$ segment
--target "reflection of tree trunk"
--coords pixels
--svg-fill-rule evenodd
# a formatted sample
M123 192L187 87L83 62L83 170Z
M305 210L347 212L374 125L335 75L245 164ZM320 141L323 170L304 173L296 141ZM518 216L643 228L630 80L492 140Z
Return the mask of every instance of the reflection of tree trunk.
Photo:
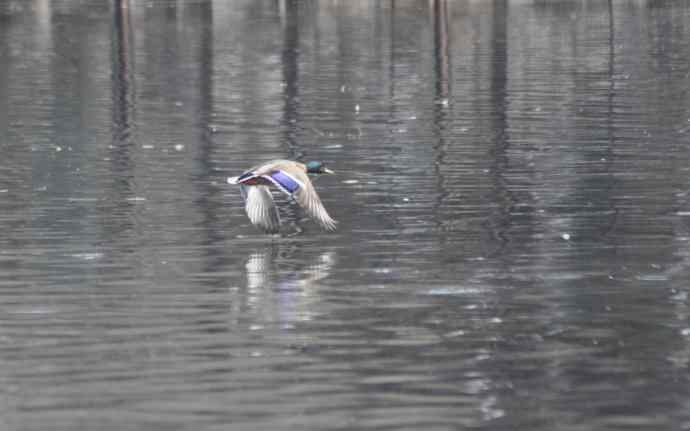
M396 73L395 75L396 57L395 43L396 37L396 28L395 24L396 20L396 15L395 0L390 0L390 32L389 41L390 47L389 76L389 86L390 84L389 93L390 119L391 121L395 120L395 93Z
M608 119L608 133L609 153L612 149L613 143L613 102L615 86L614 85L614 64L615 58L614 35L615 37L614 26L613 9L612 0L608 0L609 33L609 55L608 74L609 81L608 104L607 121Z
M23 100L15 95L11 96L10 87L13 78L12 74L17 71L11 55L11 40L17 37L11 30L8 1L0 5L0 62L0 148L2 152L3 164L0 174L0 187L3 191L1 195L0 208L4 219L3 228L0 234L0 246L4 249L18 249L25 246L26 238L25 232L30 219L29 215L32 201L33 180L32 175L32 153L26 150L21 139L16 136L17 130L12 125L10 118L21 118L26 112L11 114L13 104ZM0 264L0 271L14 271L20 266L20 259L4 259Z
M213 107L214 66L213 7L210 0L205 0L195 6L199 8L199 19L197 24L200 29L200 45L198 57L199 71L198 75L199 87L199 116L198 127L200 138L199 152L200 172L200 197L198 202L203 218L203 224L206 234L206 246L215 242L220 231L214 227L214 223L217 219L211 204L213 195L219 193L219 188L211 186L211 176L213 172L212 160L213 146L211 118Z
M4 8L8 7L0 3L0 56L3 60L0 63L0 145L5 145L9 140L8 132L9 126L9 93L10 71L11 69L10 64L12 60L8 38L10 25L6 17Z
M445 138L446 128L447 106L450 90L450 70L449 47L448 18L448 7L447 0L433 0L432 8L434 37L434 65L436 94L435 99L434 116L436 139L434 146L435 157L436 197L433 213L438 217L437 224L442 224L444 218L439 214L447 193L445 189L445 178L442 170L446 153L446 142Z
M213 65L214 61L213 16L213 7L209 0L206 0L199 4L200 12L200 20L199 24L202 29L201 36L200 56L199 60L200 68L200 125L203 132L202 135L203 148L205 152L203 160L208 160L211 140L209 138L211 114L213 103Z
M494 129L497 134L496 144L500 150L496 153L503 155L507 144L506 133L507 128L506 107L507 73L507 0L495 0L493 10L492 37L491 68L491 74L490 91L492 106L494 109L493 122L494 120Z
M492 118L492 129L495 133L493 154L494 158L492 172L494 183L496 200L500 203L499 212L492 217L492 226L495 235L504 246L508 241L506 234L510 220L510 215L514 200L506 179L506 175L509 167L507 152L508 145L506 105L507 79L507 17L508 9L507 0L494 0L493 5L491 67L491 80L490 84L491 106L494 111Z
M448 7L447 0L434 0L433 5L434 27L434 49L437 97L439 100L448 98L449 94L449 83L450 73L449 50L448 19Z
M133 83L131 67L131 32L129 8L129 0L113 0L113 29L111 43L111 81L112 139L111 162L112 191L113 196L107 200L107 206L104 210L108 216L114 212L128 212L132 210L132 203L126 200L132 196L131 183L132 172L134 163L131 159L132 132L133 90ZM124 237L122 233L129 230L133 227L127 218L109 218L114 222L105 229L110 233L107 240Z
M297 146L298 110L297 106L299 69L298 61L299 51L299 3L295 0L285 0L284 48L281 56L284 85L284 97L285 101L283 119L285 131L285 139L289 148L290 156L294 158L299 157L299 150Z
M211 117L213 106L213 75L214 51L213 26L213 7L210 0L204 0L198 6L200 14L198 25L201 29L199 55L198 59L199 69L199 112L200 152L199 159L202 164L202 174L206 174L212 171L211 160L212 145L211 130Z
M614 114L613 109L615 86L614 76L615 68L615 35L614 24L613 5L612 0L608 0L609 36L609 56L608 73L609 85L607 99L607 140L606 159L605 164L606 168L606 172L610 172L613 165L613 157L615 136L614 127ZM613 214L609 224L605 231L605 235L611 233L615 228L616 223L618 219L618 210L615 204L615 200L610 199L613 194L609 193L609 207ZM614 180L609 182L613 188Z
M131 141L131 111L133 104L131 69L131 33L129 9L129 0L113 0L114 9L113 24L113 32L111 44L112 48L112 69L111 73L112 87L112 102L113 144L116 155L113 159L117 169L122 168L129 164L128 147Z

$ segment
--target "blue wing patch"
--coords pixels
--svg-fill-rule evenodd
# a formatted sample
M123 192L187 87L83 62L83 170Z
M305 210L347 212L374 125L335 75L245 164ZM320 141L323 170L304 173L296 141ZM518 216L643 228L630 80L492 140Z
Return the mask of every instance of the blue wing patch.
M299 189L302 185L300 182L290 175L280 170L273 172L267 177L275 184L283 189L290 194L292 194Z

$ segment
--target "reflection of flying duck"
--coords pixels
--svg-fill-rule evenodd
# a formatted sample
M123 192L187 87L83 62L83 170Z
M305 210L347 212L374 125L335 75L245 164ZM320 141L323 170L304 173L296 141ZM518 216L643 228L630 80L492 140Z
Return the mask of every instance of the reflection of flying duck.
M245 209L250 220L253 224L268 233L275 233L279 231L281 222L277 208L273 200L269 186L273 185L292 198L323 228L327 230L336 230L336 221L331 218L322 204L310 180L310 176L316 176L322 174L333 174L334 172L326 168L322 162L311 161L306 164L287 160L275 160L253 168L236 177L227 178L229 184L240 184L242 195L245 201Z
M335 252L325 252L318 255L309 257L305 256L295 248L275 244L270 248L255 252L249 255L245 265L247 280L247 298L249 307L262 313L261 320L277 320L284 323L288 323L297 320L308 320L313 312L310 304L318 298L317 291L320 281L328 276L336 260Z
M302 268L291 268L290 271L283 273L283 277L278 277L281 275L280 266L289 266L290 258L285 256L280 253L280 249L273 248L250 254L245 266L249 288L257 288L264 287L271 282L276 281L276 287L280 289L301 286L308 286L328 276L335 260L333 252L326 252L319 255L314 262Z

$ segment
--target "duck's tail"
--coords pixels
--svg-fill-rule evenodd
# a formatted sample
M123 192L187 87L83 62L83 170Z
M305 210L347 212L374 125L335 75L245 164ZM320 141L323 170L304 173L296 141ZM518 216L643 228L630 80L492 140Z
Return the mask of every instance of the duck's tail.
M228 177L226 181L230 184L239 184L243 183L247 184L251 182L252 181L249 181L258 176L253 172L246 172L241 175L237 177ZM250 185L254 185L256 184L252 184Z

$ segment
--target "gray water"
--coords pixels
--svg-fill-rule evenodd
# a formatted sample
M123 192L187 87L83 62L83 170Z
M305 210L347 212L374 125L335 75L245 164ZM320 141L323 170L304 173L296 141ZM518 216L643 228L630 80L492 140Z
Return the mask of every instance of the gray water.
M10 430L501 430L690 429L690 284L689 107L690 7L684 1L324 1L0 0L0 428ZM339 227L335 233L324 233L293 205L280 200L288 234L269 238L248 223L238 189L224 182L254 164L277 158L326 161L339 175L320 179L314 184Z

